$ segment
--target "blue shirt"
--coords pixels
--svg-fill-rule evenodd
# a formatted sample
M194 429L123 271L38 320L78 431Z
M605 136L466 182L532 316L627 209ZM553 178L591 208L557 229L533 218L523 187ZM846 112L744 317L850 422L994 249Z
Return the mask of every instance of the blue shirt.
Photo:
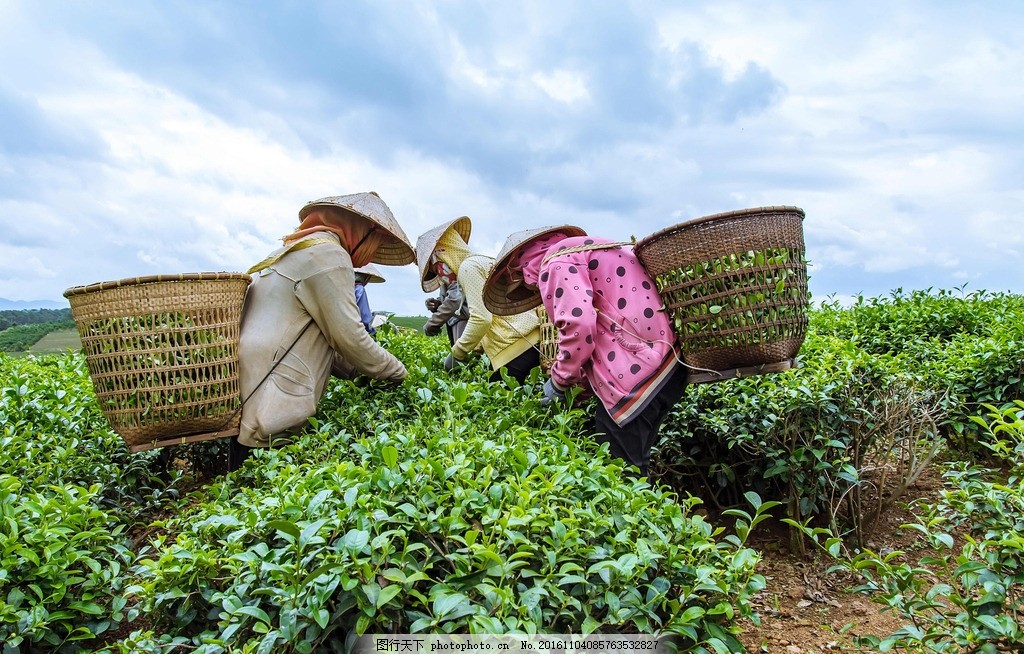
M376 330L372 326L373 316L369 306L364 285L355 284L355 295L356 303L359 309L361 322L362 322L367 332L374 336Z

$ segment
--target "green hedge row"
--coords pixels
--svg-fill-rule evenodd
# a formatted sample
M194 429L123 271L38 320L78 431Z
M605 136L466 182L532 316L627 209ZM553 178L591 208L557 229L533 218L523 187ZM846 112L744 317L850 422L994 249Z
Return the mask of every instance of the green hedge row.
M4 654L38 651L73 652L92 649L124 619L123 581L133 558L127 533L175 493L172 485L153 465L156 454L131 455L100 414L82 357L61 355L17 359L0 354L0 487L0 638Z
M129 455L98 413L81 356L1 357L0 419L4 420L3 463L23 481L4 481L8 506L33 505L32 512L3 509L18 526L9 536L9 575L0 580L0 595L7 602L0 623L10 647L46 647L69 652L97 649L113 631L150 626L105 645L105 651L228 651L303 651L341 649L357 634L369 631L555 632L624 630L674 632L698 649L736 648L735 619L752 611L747 599L765 583L753 572L759 556L690 511L695 502L624 475L621 465L582 434L583 411L561 412L539 406L541 377L513 390L486 382L482 361L463 368L454 377L441 370L442 342L417 335L384 330L381 340L410 366L411 378L399 388L335 381L308 431L289 447L259 454L240 472L174 505L175 478L164 484L152 453ZM47 557L65 549L97 576L62 578ZM175 514L142 530L140 521L161 506ZM64 548L63 537L73 538L75 549ZM21 593L28 584L40 592Z
M679 490L692 490L724 507L740 503L743 491L755 489L764 497L787 502L789 517L802 521L812 516L858 535L862 528L916 476L938 447L948 446L968 457L985 453L980 445L988 434L970 419L982 411L983 402L1001 405L1024 397L1024 298L1016 295L977 293L961 298L946 292L895 293L891 298L860 298L853 306L828 305L812 312L810 330L800 354L799 370L690 387L663 429L664 438L657 453L655 471Z
M580 433L584 418L579 409L563 413L539 406L541 377L511 390L484 382L486 372L478 362L451 376L440 369L441 345L418 335L382 334L385 344L410 366L410 378L397 390L339 381L329 392L312 429L287 448L257 454L238 477L210 491L210 501L182 520L166 524L175 535L152 542L134 571L140 582L131 590L151 619L159 617L163 631L185 634L205 652L220 651L226 639L255 651L339 651L358 634L390 632L550 633L620 631L677 633L694 649L736 648L734 619L751 613L747 598L764 584L753 568L759 558L754 551L716 539L717 530L690 510L695 500L680 501L667 491L623 474L622 466Z
M440 366L445 342L385 328L380 341L406 363L412 375L400 388L334 381L308 430L287 447L258 454L243 470L180 501L181 478L165 473L156 453L130 455L99 413L81 355L0 359L0 452L3 523L0 629L10 646L74 652L99 647L113 630L150 625L107 646L107 651L250 651L336 650L360 632L430 630L473 631L664 631L678 633L692 648L736 648L735 618L750 614L749 596L764 583L753 571L758 555L693 513L694 495L722 508L744 504L750 491L785 504L792 519L821 521L855 536L933 456L937 446L986 443L992 432L973 419L982 401L999 405L1024 397L1021 300L1018 296L914 293L815 310L797 371L690 387L665 426L654 467L656 485L634 480L586 435L586 411L539 406L541 376L511 389L483 382L487 372L479 361L448 375ZM149 526L142 532L157 510L174 515Z

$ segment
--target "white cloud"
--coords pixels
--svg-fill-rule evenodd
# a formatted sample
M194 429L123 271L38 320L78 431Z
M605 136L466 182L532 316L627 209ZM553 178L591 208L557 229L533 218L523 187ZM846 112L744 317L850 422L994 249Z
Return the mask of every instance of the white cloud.
M576 104L590 100L590 96L584 78L581 74L566 70L557 70L550 73L535 73L532 77L533 82L550 97L558 102L568 105Z
M967 233L971 234L979 246L993 256L1019 256L1024 244L1024 215L1020 209L1024 204L1024 189L1017 194L1017 200L1012 204L1008 203L1001 208L980 206L965 213L964 222Z
M207 106L152 42L142 63L120 58L111 41L123 26L62 22L58 13L36 3L0 2L0 88L42 111L42 123L82 137L74 154L20 152L1 147L20 125L0 123L0 296L16 299L56 298L66 286L149 273L245 269L294 227L301 204L325 194L377 190L412 238L439 223L467 213L474 221L473 247L494 255L510 232L543 224L572 223L609 237L643 236L690 217L750 206L794 203L806 209L805 234L813 269L843 294L866 287L865 279L899 279L903 272L1000 288L1021 284L1019 272L985 263L993 256L1012 261L1024 252L1019 117L1024 110L1018 83L1024 52L1015 37L1024 25L1014 6L865 3L761 4L727 1L694 5L647 3L630 17L656 31L655 59L627 62L665 86L665 97L646 97L640 84L626 105L658 108L650 125L599 106L612 83L623 53L590 48L582 18L597 20L592 5L533 3L514 8L477 8L453 21L458 5L413 5L401 21L430 61L386 60L431 71L409 95L408 114L388 106L396 132L437 137L379 143L375 133L337 136L333 121L372 119L384 110L352 90L375 81L306 70L299 54L293 67L254 66L247 83L233 86L241 112ZM769 106L728 118L688 124L686 106L660 107L683 78L700 94L701 73L739 81L754 65L783 89ZM374 307L420 314L423 298L412 267L388 270L388 284L374 287ZM230 24L232 5L219 9L185 3L179 10L202 17L219 44L237 36L216 26ZM345 116L325 119L310 109L319 103L345 106ZM309 131L321 128L325 137L313 147L306 145ZM469 114L477 124L437 125L430 122L459 121ZM287 108L260 106L266 96ZM498 172L479 170L492 157ZM458 148L444 148L453 135L461 139Z

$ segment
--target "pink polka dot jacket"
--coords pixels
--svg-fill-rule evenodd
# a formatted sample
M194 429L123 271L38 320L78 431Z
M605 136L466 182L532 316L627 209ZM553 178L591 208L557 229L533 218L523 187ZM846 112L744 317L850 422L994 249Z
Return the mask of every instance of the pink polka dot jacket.
M562 389L581 384L596 395L615 422L621 426L629 423L663 387L679 364L672 351L676 338L654 283L629 246L558 253L564 249L585 245L614 243L607 239L586 236L567 238L557 232L529 243L511 263L511 267L522 272L525 283L538 288L544 305L559 334L559 353L550 373L553 382Z

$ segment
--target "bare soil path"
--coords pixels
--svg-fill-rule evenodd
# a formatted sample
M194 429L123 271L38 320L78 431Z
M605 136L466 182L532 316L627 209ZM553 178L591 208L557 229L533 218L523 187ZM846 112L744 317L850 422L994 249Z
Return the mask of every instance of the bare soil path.
M766 578L766 587L754 600L761 619L760 626L745 621L740 639L750 653L821 654L829 652L871 651L858 647L856 637L870 634L885 637L905 624L901 617L865 596L851 591L861 581L844 572L827 572L834 562L822 552L810 550L804 555L788 551L788 527L773 521L768 527L753 534L747 545L763 553L763 558L757 570ZM913 521L913 515L905 506L918 499L932 500L941 488L941 480L935 473L927 474L902 497L899 505L881 517L870 532L867 543L873 551L901 550L910 559L916 560L932 552L924 548L913 531L900 529L900 525Z

